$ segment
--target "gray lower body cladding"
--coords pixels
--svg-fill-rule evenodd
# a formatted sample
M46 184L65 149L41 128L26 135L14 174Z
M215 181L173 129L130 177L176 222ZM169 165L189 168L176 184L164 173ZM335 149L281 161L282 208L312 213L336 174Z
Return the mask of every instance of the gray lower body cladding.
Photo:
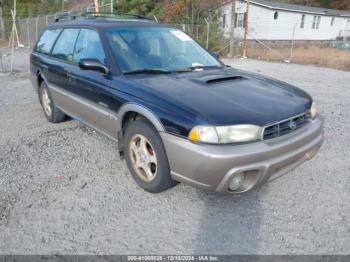
M319 115L317 118L306 125L290 134L277 138L265 141L240 145L206 145L193 143L188 140L172 135L165 133L161 134L168 157L172 173L173 179L205 189L226 193L241 193L253 189L286 173L316 155L323 142L323 120ZM235 192L229 191L229 184L232 177L242 171L245 175L245 181L243 186Z

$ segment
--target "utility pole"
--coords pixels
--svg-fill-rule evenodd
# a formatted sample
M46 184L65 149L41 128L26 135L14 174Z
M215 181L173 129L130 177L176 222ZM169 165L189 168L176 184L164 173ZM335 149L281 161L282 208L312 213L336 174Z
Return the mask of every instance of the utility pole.
M114 11L114 0L111 0L110 5L110 9L111 15Z
M231 13L231 19L230 36L230 50L229 57L232 58L234 57L234 31L235 27L236 11L236 0L232 0Z
M99 1L98 0L94 0L94 4L95 12L98 13L99 13Z
M244 19L245 32L244 35L244 45L243 54L243 58L246 58L246 54L248 43L248 38L247 40L248 35L249 23L249 18L250 4L250 0L247 0L246 3L246 13Z

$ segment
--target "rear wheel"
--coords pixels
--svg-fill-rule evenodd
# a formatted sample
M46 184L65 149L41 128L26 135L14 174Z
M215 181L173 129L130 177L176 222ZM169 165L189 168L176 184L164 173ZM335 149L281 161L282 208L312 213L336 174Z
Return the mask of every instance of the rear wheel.
M40 102L42 106L44 114L48 121L52 122L53 123L58 123L64 121L66 117L64 113L56 107L53 100L50 92L47 86L44 82L42 82L39 88L39 96Z
M124 145L126 145L126 149L125 156L128 167L134 179L140 187L149 192L158 193L166 190L176 185L178 183L171 179L170 173L170 169L164 146L158 133L148 121L144 119L140 119L129 123L126 129L124 139Z

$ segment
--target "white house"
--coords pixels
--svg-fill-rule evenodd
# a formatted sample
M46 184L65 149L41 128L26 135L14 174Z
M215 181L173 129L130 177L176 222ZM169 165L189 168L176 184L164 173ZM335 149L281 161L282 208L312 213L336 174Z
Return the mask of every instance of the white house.
M294 38L296 40L313 40L324 41L333 40L340 36L350 35L350 12L314 7L290 4L267 0L251 0L250 3L248 19L248 39L271 40L290 40ZM236 21L234 21L234 28L235 36L243 39L244 31L244 19L247 9L247 0L236 0ZM231 19L232 1L228 1L223 4L221 11L222 19L222 26L226 37L230 36Z

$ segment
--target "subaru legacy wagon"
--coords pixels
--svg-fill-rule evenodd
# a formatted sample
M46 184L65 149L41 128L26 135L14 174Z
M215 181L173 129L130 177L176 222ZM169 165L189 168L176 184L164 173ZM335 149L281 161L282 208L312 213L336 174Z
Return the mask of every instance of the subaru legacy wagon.
M125 159L132 176L139 186L147 191L155 193L164 191L181 182L204 189L226 193L240 193L248 191L275 179L315 156L323 141L323 119L317 114L314 100L305 92L289 84L260 75L239 70L223 64L215 54L209 52L181 30L137 16L117 17L87 13L58 19L44 30L30 57L31 80L38 93L45 117L52 123L62 122L69 116L93 128L117 142L119 155Z

